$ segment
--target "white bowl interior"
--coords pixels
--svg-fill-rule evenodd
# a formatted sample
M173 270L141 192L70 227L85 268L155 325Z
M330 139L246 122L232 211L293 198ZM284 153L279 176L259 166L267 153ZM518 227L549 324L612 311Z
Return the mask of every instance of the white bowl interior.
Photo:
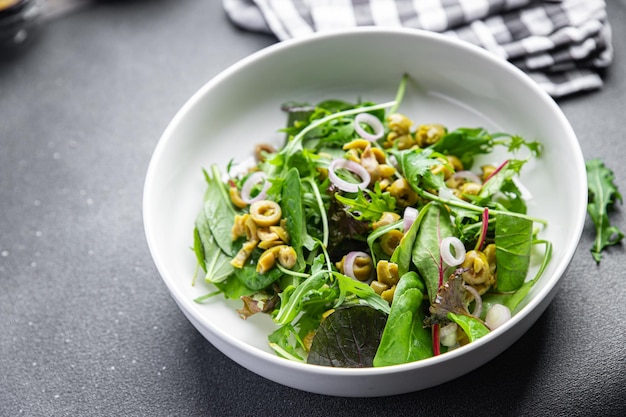
M517 69L479 49L433 34L418 31L369 28L279 43L245 59L213 79L189 100L174 118L158 143L147 174L144 193L144 220L148 243L158 269L179 307L206 338L234 360L266 378L297 388L319 393L352 396L388 395L411 391L442 383L476 368L505 349L525 332L545 309L556 291L556 285L574 253L585 219L586 179L582 154L570 125L553 101ZM492 334L457 351L424 361L387 368L350 370L327 368L298 364L276 357L267 346L267 335L275 327L268 317L258 315L244 321L234 311L240 304L217 297L204 304L193 303L192 299L211 291L200 279L192 286L196 263L191 247L193 243L193 222L201 206L205 184L201 169L218 162L224 168L229 160L243 160L252 155L254 145L261 142L281 143L284 136L276 131L286 123L279 106L286 101L315 102L322 99L335 98L348 101L367 100L378 102L393 100L403 72L412 77L400 110L418 123L439 122L451 128L481 126L493 131L503 131L542 141L545 147L543 157L525 168L522 180L533 196L528 205L530 213L547 220L549 225L540 235L554 243L553 261L514 319Z

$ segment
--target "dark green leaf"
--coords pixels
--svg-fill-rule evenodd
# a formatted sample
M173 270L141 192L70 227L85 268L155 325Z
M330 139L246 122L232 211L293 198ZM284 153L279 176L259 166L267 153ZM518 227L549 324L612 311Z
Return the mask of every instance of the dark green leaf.
M255 290L260 290L266 288L282 276L282 272L277 268L272 268L261 275L256 269L258 256L251 256L248 261L244 264L243 268L234 268L234 273L238 280L246 287Z
M286 228L290 238L290 244L295 250L297 257L296 264L292 269L296 271L303 271L306 265L303 252L303 244L306 233L306 225L303 211L302 198L302 187L299 174L297 170L292 168L286 175L283 186L281 204L284 218L286 219Z
M353 368L372 367L374 357L378 348L387 317L384 313L366 306L354 306L339 309L327 317L320 325L313 340L307 361L310 364L335 367Z
M437 153L430 149L419 149L415 150L408 150L391 152L395 157L400 167L401 171L412 187L425 189L438 190L446 185L442 175L436 175L432 173L431 168L438 165L443 165L442 161L438 159L442 154Z
M448 133L431 147L435 151L448 155L455 155L460 159L466 169L470 169L473 164L474 157L479 154L485 154L491 152L493 148L493 138L484 128L460 128Z
M207 182L207 189L204 196L204 211L210 231L221 250L228 255L233 256L234 252L232 245L232 235L231 231L235 216L235 212L223 182L221 181L219 168L215 165L213 165L210 173L205 171L205 178Z
M424 327L424 311L422 306L424 299L425 286L415 272L410 272L403 275L398 282L394 295L390 313L374 361L374 366L386 366L411 362L433 356L431 330Z
M358 220L375 221L379 220L383 213L388 212L394 212L396 208L396 202L389 192L382 192L379 183L376 183L373 191L368 189L364 190L359 190L354 198L346 197L336 192L335 198L345 205L353 216Z
M196 255L199 259L199 251L201 251L202 261L201 265L205 273L205 280L209 282L215 283L224 281L233 274L234 268L230 262L232 258L224 253L214 238L203 210L196 217L194 239L194 247L196 251Z
M530 256L532 244L532 236L533 222L528 219L499 213L496 217L496 232L495 236L496 252L497 274L497 290L501 292L514 291L520 288L524 282L527 276L530 263Z

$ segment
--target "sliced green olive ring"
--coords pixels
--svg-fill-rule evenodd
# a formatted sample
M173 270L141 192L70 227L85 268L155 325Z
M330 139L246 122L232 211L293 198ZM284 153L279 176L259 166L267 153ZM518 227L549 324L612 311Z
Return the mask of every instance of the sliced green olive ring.
M262 227L271 226L278 224L282 216L282 212L280 206L276 202L269 200L262 200L253 203L250 207L250 214L257 225Z

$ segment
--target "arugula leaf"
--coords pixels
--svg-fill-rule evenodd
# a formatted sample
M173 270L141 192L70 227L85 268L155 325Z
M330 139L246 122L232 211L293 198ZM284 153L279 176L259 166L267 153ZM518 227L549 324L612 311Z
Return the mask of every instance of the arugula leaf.
M521 160L509 159L504 165L496 174L491 177L484 183L478 196L474 200L475 204L508 210L522 214L527 213L527 208L521 192L514 179L519 173L522 167L528 160Z
M274 319L277 324L282 325L289 323L294 320L301 311L304 303L310 294L320 290L326 283L327 271L321 271L312 275L306 279L295 288L284 289L280 295L281 299L281 305Z
M354 198L347 197L338 193L335 194L335 198L346 206L356 219L360 220L373 221L379 220L383 213L388 212L394 212L396 208L396 202L394 197L388 192L382 192L379 183L375 183L374 190L359 190Z
M388 302L384 300L367 284L356 280L339 273L334 273L333 275L339 287L339 296L338 296L334 306L336 308L342 305L349 295L354 295L360 300L362 304L366 304L373 308L378 310L386 314L390 312Z
M273 332L268 336L269 345L273 348L278 355L291 360L299 362L305 362L306 353L304 344L293 324L287 324L282 326Z
M446 134L438 141L430 147L432 149L443 154L454 155L458 157L466 168L469 169L473 166L474 155L490 153L493 149L494 143L493 137L483 128L459 128Z
M600 159L593 159L586 162L586 168L588 180L588 189L589 193L587 210L595 226L596 232L596 238L591 250L592 255L597 264L600 262L602 257L602 253L607 247L618 244L624 237L624 233L616 226L611 225L609 217L609 211L614 205L616 201L622 202L622 197L617 187L614 182L614 173L604 165Z

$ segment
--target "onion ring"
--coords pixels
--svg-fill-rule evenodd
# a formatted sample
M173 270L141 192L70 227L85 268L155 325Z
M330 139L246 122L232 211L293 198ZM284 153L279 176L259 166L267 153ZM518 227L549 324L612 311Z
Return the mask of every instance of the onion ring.
M348 192L356 192L360 189L365 189L369 184L371 179L370 175L363 166L353 161L341 158L332 160L329 166L328 176L331 182L341 190ZM359 176L361 179L361 183L352 183L339 178L335 171L343 168Z
M479 318L482 310L482 299L480 295L477 290L473 287L469 285L464 285L464 288L473 295L475 301L475 305L474 310L471 314L475 317Z
M406 233L411 227L416 219L418 215L418 210L413 207L408 206L410 207L406 207L404 213L403 217L404 233Z
M499 327L511 318L511 312L509 308L501 304L493 304L489 309L486 314L485 323L490 330L494 330Z
M455 179L463 179L478 184L482 184L482 181L478 175L468 170L464 170L456 172L451 176Z
M367 140L373 142L381 138L384 133L384 129L383 125L380 120L376 117L368 113L360 113L355 117L354 122L354 129L362 138ZM361 127L361 123L367 124L369 126L373 129L374 133L372 134L368 132Z
M457 237L451 236L443 239L440 244L440 254L443 262L449 266L456 266L460 264L464 261L466 252L463 244ZM450 249L451 245L454 249L456 255L453 255Z
M354 270L355 262L358 257L363 257L370 258L368 254L364 252L360 251L352 251L347 254L345 259L343 263L343 270L345 275L353 279L357 280Z
M270 183L267 179L267 175L262 171L257 171L252 174L247 178L242 187L241 193L241 197L244 202L248 204L251 204L257 201L264 199L267 194L267 190L270 186ZM251 196L251 193L255 185L256 185L262 181L264 182L263 186L260 192L254 197Z

